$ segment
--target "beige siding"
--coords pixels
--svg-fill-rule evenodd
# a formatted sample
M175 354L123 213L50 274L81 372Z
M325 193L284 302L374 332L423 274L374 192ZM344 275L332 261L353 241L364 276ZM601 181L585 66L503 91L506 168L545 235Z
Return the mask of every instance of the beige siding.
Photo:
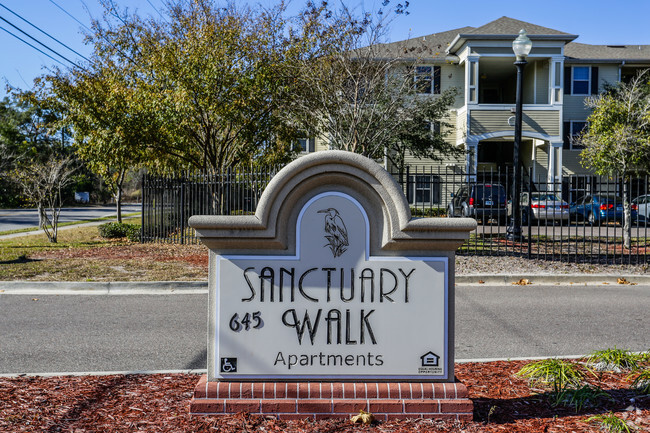
M599 91L602 91L606 84L613 85L618 82L618 78L619 70L618 65L595 65L599 67Z
M546 60L542 61L537 61L534 63L535 67L536 78L536 104L548 104L549 100L549 88L549 62Z
M464 93L465 89L464 74L464 67L457 65L446 64L441 66L441 88L443 91L453 87L457 88L459 92L456 98L456 100L452 108L458 109L464 105Z
M535 178L534 181L538 182L536 181L547 179L549 162L548 145L541 146L534 146L535 156L535 162L534 173Z
M548 162L549 158L548 151L549 146L547 144L542 146L535 146L535 170L534 168L535 176L535 181L547 179L548 175Z
M508 110L472 110L470 120L470 135L479 135L487 133L513 129L508 123L508 119L514 115ZM522 127L523 131L532 132L536 132L549 135L560 135L560 126L559 111L542 111L524 110Z
M578 174L582 175L585 174L592 174L591 171L586 169L581 165L580 160L581 160L580 155L581 152L578 150L570 150L564 149L562 154L563 170L563 175Z
M328 140L324 137L320 136L315 139L315 150L316 152L320 151L329 150L329 145Z
M408 151L405 156L405 160L408 165L422 167L432 167L437 171L439 167L442 173L444 172L448 164L454 164L463 170L465 169L465 160L464 156L456 157L455 156L449 157L450 156L445 157L443 161L436 161L428 158L420 159L413 157Z
M577 121L585 121L592 111L585 106L585 96L562 95L564 96L564 104L563 117L564 121L568 121L572 120Z

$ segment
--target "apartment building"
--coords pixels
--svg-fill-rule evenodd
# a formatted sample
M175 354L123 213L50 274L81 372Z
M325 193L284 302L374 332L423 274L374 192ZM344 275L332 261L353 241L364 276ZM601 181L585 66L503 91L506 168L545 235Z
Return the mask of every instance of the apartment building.
M436 167L464 173L472 180L479 181L489 173L512 170L516 87L516 71L512 42L524 28L533 44L523 75L523 118L520 160L527 173L531 171L535 179L546 179L549 184L561 184L563 177L575 174L590 174L580 163L580 149L570 138L585 127L590 111L584 106L585 99L602 91L606 85L629 79L639 71L650 67L650 45L592 45L575 42L580 36L503 16L478 28L465 27L387 44L383 47L387 56L401 56L410 52L409 62L415 62L419 82L428 81L431 85L417 86L433 98L446 88L455 87L461 91L447 119L454 127L447 138L467 151L464 157L437 162L412 158L408 162L413 167ZM327 148L326 140L312 140L305 143L305 149L315 151Z

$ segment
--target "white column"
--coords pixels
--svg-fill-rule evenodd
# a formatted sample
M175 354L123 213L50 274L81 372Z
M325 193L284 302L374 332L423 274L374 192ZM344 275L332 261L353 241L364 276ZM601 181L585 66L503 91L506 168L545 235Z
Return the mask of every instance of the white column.
M548 147L549 153L549 162L547 179L548 185L548 191L552 190L557 193L561 193L562 169L563 168L562 161L563 142L551 142Z
M468 139L466 142L467 157L466 158L466 172L468 175L468 180L472 181L476 181L477 170L477 166L478 140Z

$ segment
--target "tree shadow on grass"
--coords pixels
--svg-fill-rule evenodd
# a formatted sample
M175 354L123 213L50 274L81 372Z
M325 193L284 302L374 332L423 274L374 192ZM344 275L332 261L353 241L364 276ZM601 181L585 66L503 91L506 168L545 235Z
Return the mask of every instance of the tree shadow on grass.
M523 397L507 399L491 398L474 398L474 421L478 422L502 424L512 423L518 420L549 418L559 418L579 415L584 417L628 410L629 408L644 410L650 409L650 395L643 395L634 390L628 389L609 389L603 390L605 394L589 404L585 404L580 410L576 410L574 406L552 405L554 393L549 392Z
M12 260L0 261L0 265L22 264L41 261L41 259L34 259L30 258L25 255L22 255L17 258Z

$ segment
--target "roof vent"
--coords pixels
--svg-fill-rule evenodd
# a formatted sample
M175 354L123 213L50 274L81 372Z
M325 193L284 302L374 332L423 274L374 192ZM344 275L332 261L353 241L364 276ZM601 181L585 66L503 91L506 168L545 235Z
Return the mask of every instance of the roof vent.
M608 48L627 48L627 46L625 45L607 45Z

